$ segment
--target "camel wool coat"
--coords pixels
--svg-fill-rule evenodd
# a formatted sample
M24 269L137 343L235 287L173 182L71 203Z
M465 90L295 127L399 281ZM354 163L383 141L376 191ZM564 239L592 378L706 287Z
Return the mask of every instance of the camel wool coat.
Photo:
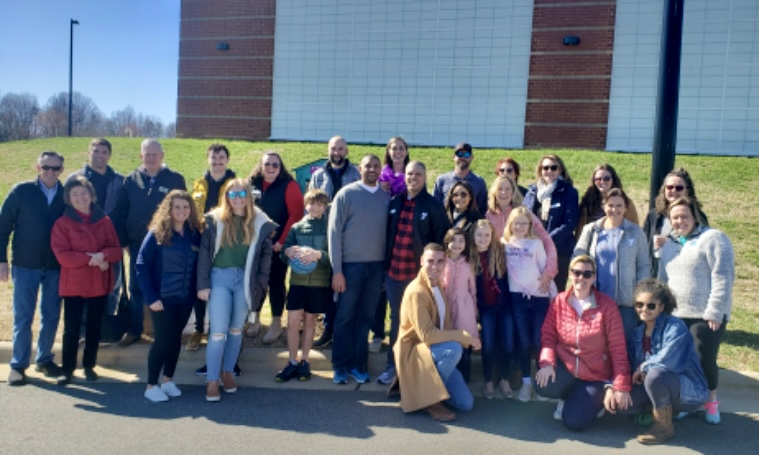
M404 412L412 412L450 398L437 370L431 354L430 346L436 344L449 341L457 341L467 348L470 344L470 336L463 330L454 330L451 320L450 307L446 304L443 329L439 328L440 317L428 277L422 270L406 289L401 303L399 335L394 348L397 373L397 379L400 383L401 398L400 405Z

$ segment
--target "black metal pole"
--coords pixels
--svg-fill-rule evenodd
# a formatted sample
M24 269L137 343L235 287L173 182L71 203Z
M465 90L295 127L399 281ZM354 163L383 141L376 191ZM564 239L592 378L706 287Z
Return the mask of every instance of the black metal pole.
M68 111L68 136L71 137L72 135L72 109L73 87L73 26L79 24L78 20L70 19L70 47L69 70Z
M666 174L672 170L675 163L679 98L679 89L681 62L682 28L683 24L683 0L664 0L658 86L654 136L652 151L652 169L650 189L650 208L654 207L655 201Z

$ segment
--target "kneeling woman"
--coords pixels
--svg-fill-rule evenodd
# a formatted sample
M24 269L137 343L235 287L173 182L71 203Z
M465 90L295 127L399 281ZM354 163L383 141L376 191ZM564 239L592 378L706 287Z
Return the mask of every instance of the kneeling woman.
M638 436L638 442L645 444L659 444L674 435L672 419L674 412L692 412L698 409L708 400L708 388L705 375L694 347L693 339L685 323L671 314L676 307L676 299L666 284L654 279L646 279L638 284L635 290L635 309L643 324L638 327L634 334L630 348L634 368L632 378L634 385L631 393L633 404L627 412L632 413L644 412L653 408L654 423L646 434Z
M152 402L159 402L181 396L181 392L172 380L180 352L182 333L195 303L196 272L202 227L202 221L192 198L186 191L172 190L163 200L156 211L149 226L149 230L140 249L136 264L137 279L144 296L145 303L149 307L154 329L154 341L148 356L148 378L145 397ZM163 379L159 387L158 378L163 371Z
M562 421L568 430L579 431L587 429L603 409L612 413L618 409L623 411L631 405L630 390L630 369L621 317L616 303L608 296L594 289L595 261L585 254L574 258L569 265L571 288L557 295L549 307L541 332L542 348L539 361L540 369L536 375L536 391L540 396L560 399L553 418Z
M208 301L210 329L206 353L207 375L206 401L220 401L219 384L220 378L225 392L232 393L237 391L233 370L239 354L242 342L242 329L249 312L259 310L269 279L272 254L272 235L277 227L266 214L255 206L250 185L245 179L235 179L227 182L223 189L223 198L220 206L206 215L206 229L203 234L198 269L198 298Z

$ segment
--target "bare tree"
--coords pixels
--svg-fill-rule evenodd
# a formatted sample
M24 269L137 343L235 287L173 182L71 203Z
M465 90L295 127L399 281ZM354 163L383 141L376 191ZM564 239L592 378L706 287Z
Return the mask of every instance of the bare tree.
M36 96L28 93L6 93L0 100L0 142L28 139L32 137L34 120L40 109Z
M175 138L176 136L176 124L175 122L171 122L165 126L163 135L161 136L168 138Z
M84 136L101 134L104 120L103 114L92 99L78 92L74 92L72 98L72 121L74 134ZM68 92L61 92L49 98L39 119L36 130L39 135L45 137L63 135L67 127L68 111Z

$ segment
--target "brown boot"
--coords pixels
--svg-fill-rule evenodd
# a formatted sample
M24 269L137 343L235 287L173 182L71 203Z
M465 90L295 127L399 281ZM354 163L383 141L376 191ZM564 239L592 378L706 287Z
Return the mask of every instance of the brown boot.
M425 408L426 412L435 420L445 422L454 420L456 417L455 413L446 408L442 403L443 402L439 402Z
M649 429L647 433L638 436L637 439L639 443L649 445L659 444L671 438L674 434L674 429L672 419L672 405L652 410L654 422Z

